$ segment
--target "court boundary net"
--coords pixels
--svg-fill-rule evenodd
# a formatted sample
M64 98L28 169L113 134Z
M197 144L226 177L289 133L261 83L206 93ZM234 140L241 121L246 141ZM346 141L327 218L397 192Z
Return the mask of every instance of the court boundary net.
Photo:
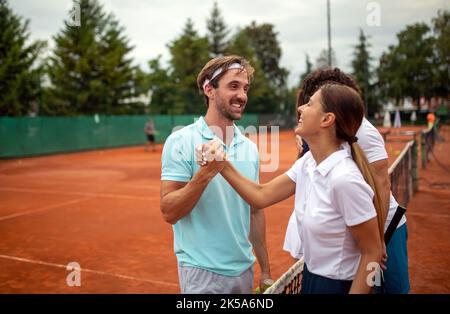
M389 168L388 172L390 177L391 185L391 190L395 198L400 205L406 207L413 193L417 191L418 185L417 150L417 144L415 140L410 140L406 145L394 162Z
M439 135L440 119L438 118L432 128L423 130L420 131L421 149L421 154L422 168L426 169L427 164L430 160L430 156L433 152L434 146L436 141L441 139Z

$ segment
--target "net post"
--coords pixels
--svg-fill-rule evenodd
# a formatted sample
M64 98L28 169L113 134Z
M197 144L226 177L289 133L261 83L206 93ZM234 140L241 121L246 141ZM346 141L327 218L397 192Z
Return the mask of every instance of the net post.
M426 169L427 153L426 136L426 132L425 132L422 130L420 130L421 151L422 168L425 169Z

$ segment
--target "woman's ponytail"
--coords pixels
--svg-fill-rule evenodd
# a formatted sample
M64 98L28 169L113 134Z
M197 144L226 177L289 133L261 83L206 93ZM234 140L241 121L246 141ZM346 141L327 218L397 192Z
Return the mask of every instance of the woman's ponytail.
M385 218L382 209L382 204L380 190L377 186L374 174L372 172L365 154L357 142L356 134L362 123L364 116L364 108L362 99L357 91L349 87L343 85L330 83L321 86L322 104L325 112L333 112L336 118L336 137L350 144L352 157L366 181L372 189L374 193L373 203L376 210L380 237L381 241L384 242L384 224Z
M353 159L357 165L365 180L367 182L374 192L374 196L373 201L375 209L376 210L380 237L383 244L384 242L384 226L385 218L383 214L381 196L376 182L375 177L369 165L367 158L365 154L357 142L356 136L354 141L352 140L348 141L351 148L351 154Z

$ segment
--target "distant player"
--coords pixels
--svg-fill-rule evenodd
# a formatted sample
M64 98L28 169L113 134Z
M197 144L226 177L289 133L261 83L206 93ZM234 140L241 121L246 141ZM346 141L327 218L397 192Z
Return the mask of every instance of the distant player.
M156 151L155 144L155 140L154 135L155 131L154 124L153 120L150 118L146 124L144 130L147 137L147 141L145 149L145 151L148 151L149 145L154 153Z

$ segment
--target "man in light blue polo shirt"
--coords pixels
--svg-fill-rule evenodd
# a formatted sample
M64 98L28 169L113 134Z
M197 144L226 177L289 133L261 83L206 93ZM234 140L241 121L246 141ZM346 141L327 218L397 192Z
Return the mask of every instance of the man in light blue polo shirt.
M259 181L259 157L256 145L243 135L233 122L241 118L247 101L247 93L254 70L244 58L237 56L226 56L212 59L204 67L197 78L197 84L205 96L207 111L205 118L201 117L194 123L171 134L166 141L162 156L161 193L161 210L165 220L173 225L174 235L174 248L177 258L181 293L251 293L253 289L253 266L255 258L252 252L253 248L261 268L260 288L263 288L263 281L270 278L270 269L265 240L265 222L264 211L254 210L238 195L219 173L223 166L213 162L204 167L199 167L194 160L194 148L215 138L217 145L221 145L227 155L227 159L245 176L255 181Z

